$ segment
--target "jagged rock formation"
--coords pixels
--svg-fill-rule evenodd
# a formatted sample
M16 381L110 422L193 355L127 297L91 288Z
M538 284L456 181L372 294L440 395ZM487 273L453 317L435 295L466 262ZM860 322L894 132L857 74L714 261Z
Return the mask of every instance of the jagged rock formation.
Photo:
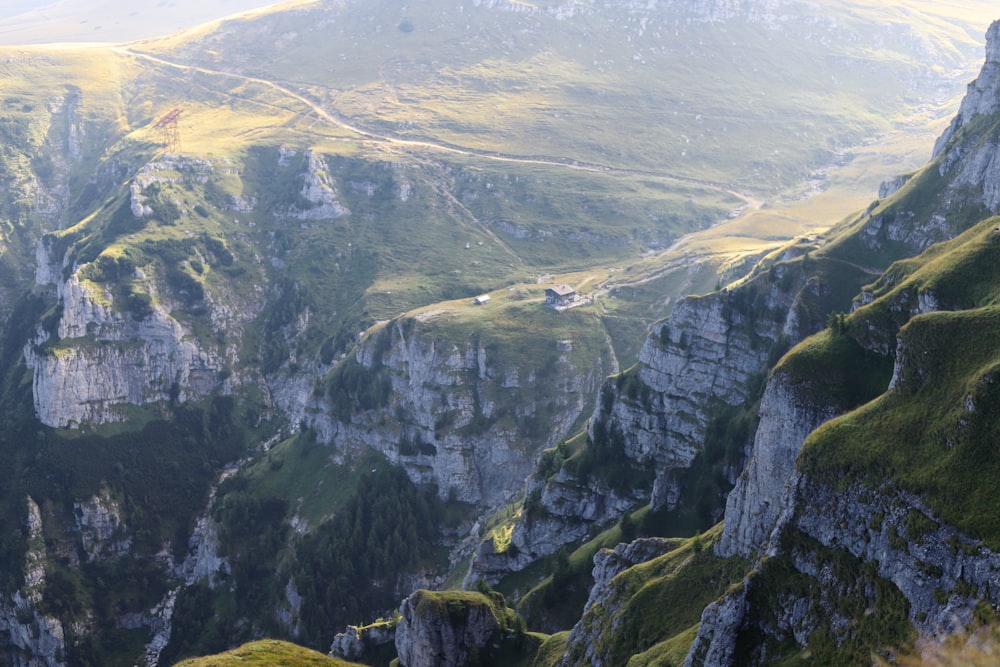
M978 116L989 116L1000 110L1000 98L996 95L1000 88L1000 23L994 23L986 33L985 62L977 78L969 84L958 113L947 129L934 145L933 158L943 153L962 128L968 125ZM983 173L984 177L977 182L989 189L994 188L997 181L996 173ZM992 208L996 208L998 204L994 203Z
M63 653L65 646L62 624L56 619L41 615L35 608L35 602L16 593L8 599L0 602L0 623L5 630L0 636L0 653L5 663L14 667L63 667L67 664L58 657Z
M124 557L129 553L132 541L127 529L123 522L121 507L117 501L106 492L97 495L85 501L74 504L74 513L77 518L77 530L80 536L83 550L90 561L97 559L109 560Z
M25 359L34 372L33 393L37 417L44 425L60 427L90 423L98 424L124 420L128 406L175 399L186 400L204 395L219 386L219 374L224 364L217 354L203 349L192 340L191 334L161 308L153 307L151 315L137 322L112 310L99 302L100 296L83 286L75 275L60 288L63 310L57 336L64 346L54 350L39 350L47 335L25 348ZM72 340L93 337L81 345L73 345Z
M923 635L943 636L960 631L975 622L973 612L977 603L985 599L994 609L1000 607L1000 594L994 585L1000 578L1000 555L940 521L918 496L897 490L889 483L878 489L855 486L845 490L839 490L805 476L798 481L797 508L793 526L826 547L846 550L863 562L875 564L878 576L895 584L909 604L909 619ZM919 523L927 527L914 528Z
M462 667L489 649L492 643L499 641L502 634L509 630L504 619L498 618L494 605L480 594L469 594L459 597L454 594L437 594L426 591L416 591L404 600L400 608L401 617L396 630L396 647L402 667Z
M711 410L718 404L738 405L748 398L747 385L752 376L762 371L773 347L783 338L795 342L803 336L791 314L795 292L773 284L758 292L761 300L754 306L734 297L746 294L726 291L705 297L685 299L647 341L641 354L637 376L639 388L623 393L611 382L604 386L600 406L591 421L591 431L603 422L608 430L617 429L625 436L625 454L642 465L651 465L657 470L650 504L653 509L675 506L679 491L673 471L688 467L701 447ZM775 317L758 317L762 313L776 313ZM611 411L603 411L603 405L611 405Z
M747 611L746 589L747 581L721 599L707 606L701 616L699 631L685 660L682 667L692 667L696 665L715 665L719 666L732 664L736 656L736 644L739 632L744 624Z
M363 627L353 626L348 626L346 630L336 635L329 649L329 655L346 660L359 660L368 650L395 643L396 629L396 623L378 623Z
M595 619L613 617L629 596L621 590L627 586L612 586L613 578L633 566L650 561L679 547L679 541L662 538L644 538L628 543L619 544L612 550L608 549L602 550L595 555L593 572L594 582L580 622L573 628L567 640L564 656L560 664L565 665L586 663L597 667L608 664L606 650L602 652L598 634L606 625Z
M975 284L959 285L961 272L929 268L929 277L908 277L916 264L894 266L855 300L849 325L839 320L780 365L769 380L760 405L760 421L746 468L728 499L724 532L716 550L721 556L762 557L743 583L706 608L686 664L726 665L735 660L738 642L752 643L755 664L778 658L782 641L807 646L817 633L831 633L834 644L860 651L850 614L870 608L878 622L862 631L902 640L908 627L926 636L955 631L975 620L977 605L999 606L996 594L986 583L997 579L997 554L942 519L917 495L885 484L844 486L800 472L795 463L805 440L824 423L883 392L913 392L931 381L936 366L924 367L929 345L914 324L904 336L899 330L914 317L942 310L969 308ZM1000 179L991 169L999 150L981 135L995 122L993 100L1000 98L994 76L1000 22L989 29L986 65L959 117L939 144L931 168L888 184L880 194L884 199L848 225L853 232L825 245L821 240L808 268L800 249L796 265L770 258L754 276L728 293L684 301L645 345L638 368L605 385L590 425L590 441L617 428L624 456L657 469L652 505L668 506L678 496L669 471L685 467L699 451L712 400L731 405L746 399L747 379L764 368L780 336L793 343L821 327L831 304L845 304L845 294L829 299L835 290L857 289L885 266L886 256L905 257L953 237L999 207L991 193ZM529 484L546 513L523 521L515 527L513 556L502 557L484 543L471 571L493 577L558 549L560 534L580 539L579 522L553 511L568 495L593 523L615 518L614 490L593 488L564 469ZM571 637L564 661L603 664L607 637L616 631L622 599L608 608L608 588L600 561L594 575L602 582L592 592L604 610L586 615ZM967 413L979 412L976 389L962 400ZM988 253L991 241L980 230L975 252ZM841 281L821 278L826 268L839 268ZM542 525L533 541L524 539L532 525ZM781 291L776 284L788 280L798 289ZM992 383L989 372L977 386Z
M40 328L35 340L25 346L24 357L33 374L33 397L37 418L47 426L64 427L120 421L126 418L128 406L173 401L185 402L203 397L214 391L232 391L222 377L222 370L237 365L235 344L221 350L199 338L190 321L184 323L172 313L186 296L171 293L138 266L118 279L134 281L125 313L111 286L100 277L104 265L94 261L78 264L71 246L55 257L56 248L67 246L47 236L36 246L36 286L55 290L60 318L50 332ZM164 158L146 165L131 181L129 210L137 218L152 215L146 194L176 179L174 171L195 171L207 180L214 172L213 164L198 160ZM244 303L235 309L231 293L222 298L205 291L201 296L213 327L237 333L259 310L260 306Z
M551 363L539 369L544 360L533 358L519 366L514 356L492 345L487 337L475 335L465 343L439 337L418 320L408 318L387 323L360 345L355 357L333 372L338 388L351 383L345 374L356 373L354 382L375 393L352 415L343 405L357 400L358 394L338 394L319 401L312 392L290 385L276 393L278 402L292 414L300 414L322 441L334 443L342 453L374 448L405 469L416 484L436 484L441 496L493 507L507 501L532 468L538 445L551 446L569 431L608 369L607 349L586 349L584 341L549 342L545 353ZM523 443L539 439L539 444L527 449ZM397 416L392 421L383 418L387 410Z
M62 624L58 619L46 616L37 610L45 585L45 564L47 559L40 508L30 496L26 499L27 509L28 550L25 556L23 586L11 595L0 598L0 649L0 657L13 667L62 667L66 664L61 657L65 652L65 636Z
M464 586L471 587L481 580L494 585L512 571L519 571L541 558L556 553L562 546L583 539L595 524L600 524L619 516L647 498L643 490L619 491L595 480L586 485L565 469L560 469L553 478L546 480L530 478L526 487L526 493L529 498L537 498L537 507L525 507L529 515L515 524L511 533L510 544L498 553L493 540L485 540L478 546Z
M308 164L301 195L312 207L302 210L298 210L294 215L298 218L304 220L328 220L351 214L349 210L339 201L335 183L329 173L329 168L322 156L310 150L307 154Z
M787 375L779 371L770 378L760 406L760 422L756 432L752 453L744 471L728 497L724 522L726 528L717 549L722 556L740 555L746 558L752 557L767 541L782 515L788 512L794 492L794 462L805 439L813 430L836 414L833 406L818 404L813 401L811 392L798 391L791 384Z

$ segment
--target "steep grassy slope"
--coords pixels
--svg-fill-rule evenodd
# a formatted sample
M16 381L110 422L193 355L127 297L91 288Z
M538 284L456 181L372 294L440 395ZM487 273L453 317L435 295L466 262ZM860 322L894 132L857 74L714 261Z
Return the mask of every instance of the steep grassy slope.
M925 499L939 518L996 551L1000 546L995 518L998 507L993 491L1000 472L991 443L996 440L997 416L992 407L994 376L1000 360L992 340L998 317L995 302L998 284L994 258L998 245L997 218L986 220L947 245L932 250L905 266L912 273L873 303L858 311L849 321L847 333L863 339L866 331L882 325L892 327L893 306L912 294L933 295L942 311L909 317L898 333L897 366L891 390L880 398L817 431L804 448L802 469L823 479L837 478L842 485L856 480L874 486L888 479Z
M247 644L221 654L199 658L193 658L176 663L176 667L228 667L238 665L246 667L267 667L277 665L288 667L347 667L358 664L332 658L323 654L300 647L290 643L272 640L262 640Z

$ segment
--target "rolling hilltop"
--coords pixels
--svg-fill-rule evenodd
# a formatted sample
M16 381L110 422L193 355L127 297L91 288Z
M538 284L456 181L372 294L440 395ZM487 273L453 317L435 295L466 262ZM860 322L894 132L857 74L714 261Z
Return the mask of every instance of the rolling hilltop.
M847 572L868 552L843 553L805 503L775 542L799 561L756 560L778 510L800 494L844 491L788 488L765 502L751 484L772 395L812 391L794 451L813 427L893 388L919 393L925 373L895 352L902 284L924 280L916 308L989 314L989 271L974 268L968 295L935 286L987 245L995 204L974 165L990 163L976 140L989 136L989 104L967 101L926 169L889 183L870 206L879 181L922 165L981 61L986 2L953 11L915 0L899 8L832 2L821 17L801 3L433 2L331 2L287 4L156 39L111 45L49 45L0 49L0 242L0 409L5 466L0 487L0 652L12 665L163 664L271 635L325 651L345 625L386 617L362 631L382 644L359 657L381 664L397 652L413 667L433 627L465 624L464 650L501 635L492 657L620 663L656 645L648 658L725 655L727 637L763 660L791 656L804 645L799 618L782 617L746 571L777 577L827 555ZM929 599L867 564L872 603L893 621L859 640L857 651L905 645L955 608L964 621L997 606L975 578L951 578ZM902 477L893 504L927 492L916 532L940 531L986 572L994 549L990 521L953 498L966 462L959 461L929 493L922 468ZM812 604L810 650L835 650L845 638L823 620L832 593L796 578L796 595ZM665 625L631 592L655 579L657 595L693 601ZM807 442L801 476L869 482L834 470L841 459ZM901 509L864 498L883 533L902 538ZM544 288L566 283L585 298L562 313L543 306ZM948 377L979 387L987 353L969 366L945 364ZM867 419L892 424L875 412L830 423L810 443ZM464 581L473 593L415 593L394 618L400 599L417 588L452 589ZM734 626L698 619L706 607L726 610ZM629 634L600 620L613 603ZM617 571L641 578L615 593ZM866 453L896 471L891 451ZM794 453L763 472L793 469ZM960 322L929 320L959 337ZM860 376L837 376L841 356ZM979 101L994 93L981 73ZM836 496L845 514L860 500ZM848 315L859 291L866 307ZM758 487L784 490L783 477Z

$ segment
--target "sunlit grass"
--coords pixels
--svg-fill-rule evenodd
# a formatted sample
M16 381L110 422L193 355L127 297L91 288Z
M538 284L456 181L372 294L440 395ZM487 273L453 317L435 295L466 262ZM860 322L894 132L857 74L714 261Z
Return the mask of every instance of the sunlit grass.
M249 643L227 652L211 656L187 659L176 663L176 667L272 667L279 665L283 667L348 667L356 664L327 656L323 654L288 642L267 639Z

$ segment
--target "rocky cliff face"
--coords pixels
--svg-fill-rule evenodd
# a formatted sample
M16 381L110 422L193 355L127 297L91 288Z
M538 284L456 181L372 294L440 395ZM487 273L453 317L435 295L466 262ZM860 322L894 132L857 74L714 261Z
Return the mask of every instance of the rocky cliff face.
M739 555L748 559L766 545L771 534L779 525L779 519L792 505L795 460L806 437L816 428L836 414L836 408L816 401L811 392L797 391L785 373L777 372L770 378L760 405L760 420L755 436L753 448L745 469L728 497L724 521L725 529L717 551L724 556Z
M978 116L989 116L1000 110L1000 100L997 96L997 92L1000 88L1000 21L991 25L986 34L985 63L976 80L969 84L958 113L948 128L937 141L934 147L933 156L936 157L944 152L952 140ZM986 178L987 184L978 179L977 181L991 189L995 186L997 178ZM996 174L983 174L988 177Z
M589 349L571 341L545 343L551 366L541 369L537 358L518 366L513 356L487 345L488 341L473 334L467 342L441 338L414 319L393 321L371 334L341 369L332 371L338 387L353 385L347 392L321 400L303 386L289 383L275 390L276 400L293 415L299 413L322 441L333 443L341 453L372 447L406 470L415 483L436 485L441 496L493 507L508 501L532 468L537 451L566 434L587 405L607 369L608 358L604 349Z
M780 349L821 326L817 313L824 312L809 305L830 298L825 282L803 272L803 248L790 247L772 258L773 270L761 270L742 285L702 297L691 297L680 301L670 317L656 327L641 351L638 366L603 384L588 428L589 443L605 438L615 443L615 461L625 460L635 471L652 471L652 487L619 487L590 476L582 477L565 467L553 475L529 479L526 497L537 496L539 511L527 515L516 524L511 541L517 548L497 555L488 542L481 547L471 568L470 582L481 576L492 582L506 571L516 571L587 534L593 527L618 519L625 510L647 500L652 509L675 508L681 493L681 475L702 449L708 424L719 407L741 405L749 399L751 381L762 374Z
M5 663L14 667L62 667L67 664L59 657L64 653L65 643L62 625L58 620L40 614L36 609L33 601L16 593L0 603L0 626L3 630L0 634L0 653Z
M783 291L776 285L757 285L698 298L690 298L681 302L668 320L648 339L641 352L637 376L640 387L624 393L611 383L605 385L599 406L591 421L591 430L602 423L625 434L625 455L638 463L654 467L656 472L650 505L653 509L675 506L679 492L674 471L688 467L702 446L711 410L718 405L739 405L747 399L748 383L752 376L763 371L772 348L782 336L796 342L802 334L789 314L795 295L793 290ZM746 295L759 298L759 313L750 307Z
M794 378L780 367L769 379L760 408L760 419L748 463L727 500L723 534L715 549L719 555L758 558L746 581L704 609L698 634L686 659L685 666L730 664L735 658L739 639L749 626L766 626L762 632L776 641L790 637L805 646L810 635L832 614L832 593L824 593L819 600L791 594L782 599L783 610L770 625L762 619L768 615L757 601L762 594L759 589L769 586L761 573L768 558L792 558L784 540L787 526L794 516L801 477L796 470L795 462L805 440L814 429L843 411L843 407L816 386L820 381L815 378ZM809 576L823 577L824 585L836 586L822 565L815 565L816 556L800 556L793 561ZM830 518L827 505L816 505L816 511ZM766 650L760 647L759 663L766 663Z
M580 622L575 625L568 637L564 656L559 665L589 664L598 667L610 664L606 641L602 641L602 635L614 630L615 624L605 622L609 617L614 618L630 597L629 586L623 582L612 583L615 577L631 567L648 562L677 548L680 541L661 538L644 538L628 543L619 544L613 549L601 550L594 558L594 582Z
M493 585L511 572L517 572L540 559L555 553L562 547L585 538L594 528L618 517L649 498L644 489L619 490L597 480L583 480L565 469L561 469L551 478L544 480L535 477L529 478L526 489L527 498L537 498L537 506L525 507L526 516L515 523L511 532L510 543L499 553L493 540L485 540L478 545L464 585L469 588L481 580Z
M66 664L61 656L65 654L65 638L63 626L58 619L46 616L37 610L45 585L45 565L47 558L41 513L37 504L30 497L26 499L27 515L28 550L25 557L23 586L11 595L0 598L0 656L13 667L62 667Z
M51 237L42 238L36 247L36 286L56 293L58 320L48 331L40 329L34 341L25 346L24 356L33 374L33 397L37 417L46 426L67 427L123 421L130 405L196 400L214 391L231 392L238 379L223 379L223 370L238 367L238 346L243 327L260 312L260 303L249 303L221 284L210 290L197 286L199 304L191 308L191 281L181 289L167 284L156 265L155 244L146 265L114 270L112 278L100 275L106 266L115 266L116 256L100 257L94 261L78 263L79 248ZM160 188L179 182L181 172L198 183L219 177L217 166L205 161L164 156L145 165L130 181L129 208L133 226L146 224L150 216L189 215L170 203L175 213L154 212L150 202L160 204ZM227 332L231 345L221 346L196 333L198 317L209 323L213 330ZM120 298L121 283L130 284L128 298ZM167 267L168 275L181 275L182 267ZM196 264L206 259L197 251L190 256ZM182 259L174 257L165 261L179 263ZM193 318L194 311L206 311Z
M1000 555L942 522L919 497L896 489L889 483L876 489L855 486L841 491L804 475L798 482L794 526L826 547L845 550L862 561L875 565L878 576L893 583L909 603L909 620L922 635L943 637L975 623L973 612L977 602L986 601L994 608L1000 608L1000 594L994 584L1000 580Z
M356 661L361 660L366 651L395 643L396 623L378 623L364 627L350 626L343 632L336 634L328 652L331 656L350 661Z
M203 396L220 386L219 375L226 361L216 352L202 348L191 333L159 306L153 306L149 316L137 321L112 309L98 286L82 284L77 274L58 286L63 313L59 321L56 347L42 348L49 336L44 333L25 349L25 359L34 373L33 392L36 415L46 426L65 427L121 421L126 418L128 406L173 400L184 401Z
M80 537L83 550L89 561L118 559L127 555L131 547L132 540L127 527L124 523L121 508L118 502L107 493L103 492L89 499L74 504L74 513L77 518L77 531Z
M307 154L307 168L302 190L300 194L312 206L305 209L300 209L294 212L295 217L302 220L329 220L350 214L350 210L345 207L339 200L336 183L329 173L330 169L325 160L317 153L310 150Z
M446 600L426 591L417 591L404 600L400 608L401 617L396 632L396 645L400 663L405 667L462 667L487 649L502 633L502 627L492 607L481 599L458 598Z

